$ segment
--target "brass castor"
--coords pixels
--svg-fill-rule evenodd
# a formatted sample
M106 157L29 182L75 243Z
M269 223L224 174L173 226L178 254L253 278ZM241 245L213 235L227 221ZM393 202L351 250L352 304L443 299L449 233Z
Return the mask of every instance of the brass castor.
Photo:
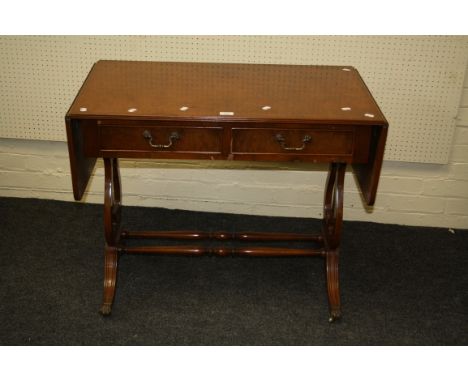
M338 310L334 310L330 312L329 323L335 322L336 321L341 318L341 312Z
M111 304L103 304L100 310L99 311L100 314L105 317L110 315L111 313L111 308L112 310Z

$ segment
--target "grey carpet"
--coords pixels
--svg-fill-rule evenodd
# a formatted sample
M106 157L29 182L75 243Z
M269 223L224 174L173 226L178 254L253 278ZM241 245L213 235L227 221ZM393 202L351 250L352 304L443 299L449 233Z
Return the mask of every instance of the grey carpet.
M194 257L131 255L121 257L117 293L112 316L104 319L98 313L102 291L103 245L102 206L33 199L0 198L0 345L342 345L468 345L468 230L456 230L454 234L445 229L409 227L357 222L345 222L341 258L341 278L343 317L340 322L329 324L323 258L284 258ZM124 207L124 224L126 228L283 231L317 231L321 223L313 219L278 218L178 211L153 208Z

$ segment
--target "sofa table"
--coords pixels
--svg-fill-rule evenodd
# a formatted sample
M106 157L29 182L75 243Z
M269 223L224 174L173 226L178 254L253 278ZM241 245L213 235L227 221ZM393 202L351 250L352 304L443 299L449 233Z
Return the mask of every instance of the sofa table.
M330 322L341 316L339 285L338 260L343 213L343 190L346 165L352 166L365 203L374 205L387 135L388 123L356 69L349 66L326 66L122 61L98 61L93 67L65 117L74 199L82 199L97 158L103 158L105 174L104 211L105 243L104 290L101 314L110 315L114 298L119 256L126 253L198 256L204 254L254 256L320 256L325 258ZM329 163L329 170L325 190L322 231L318 233L226 232L152 231L128 232L121 227L121 204L122 196L118 158L133 158L294 162ZM306 248L286 248L250 245L231 248L222 246L223 241L304 241L312 244ZM185 240L189 243L209 239L216 240L219 245L130 246L131 238Z

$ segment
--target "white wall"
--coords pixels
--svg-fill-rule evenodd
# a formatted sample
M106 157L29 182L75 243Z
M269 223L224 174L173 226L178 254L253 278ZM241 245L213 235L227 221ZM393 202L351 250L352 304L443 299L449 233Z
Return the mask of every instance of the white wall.
M294 171L275 171L277 164L248 164L228 162L221 164L217 162L168 162L122 161L122 180L125 205L153 206L180 209L280 216L320 217L322 211L323 187L326 177L325 169L305 165L300 168L279 164L282 168ZM347 174L345 189L345 219L411 225L462 228L468 228L468 76L466 76L457 122L457 128L448 165L434 165L385 161L376 204L372 209L364 209L351 172ZM0 196L44 198L73 201L67 148L64 142L0 139ZM93 203L103 203L103 161L99 161L84 200ZM233 167L245 169L241 170L225 169ZM253 166L271 169L252 169Z

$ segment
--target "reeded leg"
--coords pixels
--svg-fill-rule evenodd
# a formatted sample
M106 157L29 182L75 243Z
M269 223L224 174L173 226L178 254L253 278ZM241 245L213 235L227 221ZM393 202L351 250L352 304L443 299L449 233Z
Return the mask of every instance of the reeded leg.
M103 301L100 313L105 316L110 315L115 292L118 266L118 250L120 231L121 201L121 196L120 179L117 159L104 158L105 176L104 209L104 219L105 237L106 243L104 255L105 260L104 273L104 284Z
M338 263L341 232L343 217L343 202L344 180L346 164L334 163L329 166L330 168L325 192L323 226L323 232L326 255L326 264L327 286L330 315L329 321L333 322L341 316L341 309L339 287L339 268Z
M329 303L330 315L329 321L332 322L339 318L341 315L341 307L340 302L339 283L338 264L339 250L327 250L326 261L327 285Z
M114 247L110 247L106 246L105 251L104 279L104 285L103 302L100 311L101 314L105 316L110 315L113 301L114 300L116 283L117 272L118 264L118 250Z

